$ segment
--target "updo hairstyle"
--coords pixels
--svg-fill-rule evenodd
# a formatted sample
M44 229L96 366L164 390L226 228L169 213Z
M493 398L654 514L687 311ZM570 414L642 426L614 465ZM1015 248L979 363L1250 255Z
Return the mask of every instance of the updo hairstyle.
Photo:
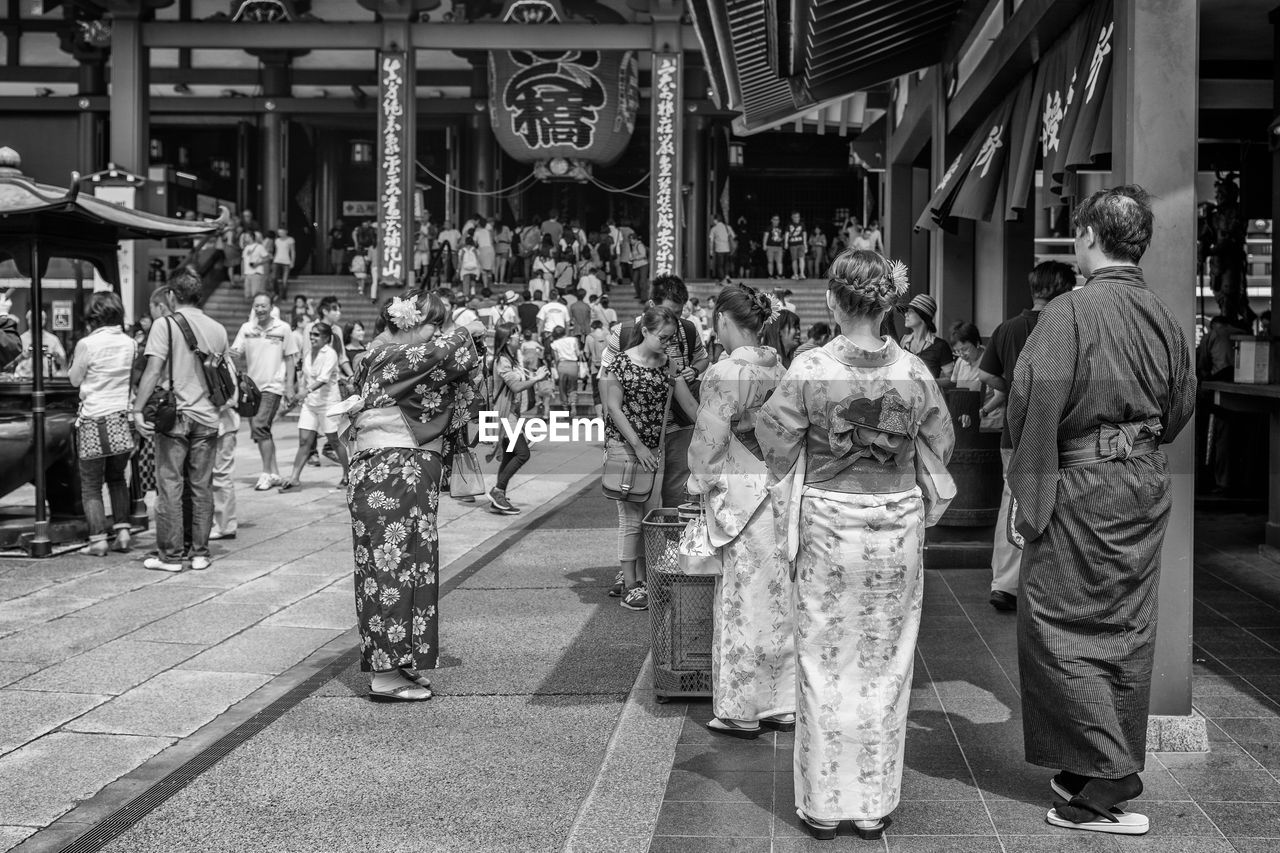
M428 324L433 325L438 329L444 325L449 315L449 307L436 293L422 290L414 290L405 294L404 299L413 302L424 315L423 325Z
M881 254L869 250L845 249L832 263L829 270L829 290L841 312L850 316L861 316L883 314L895 306L908 290L907 284L895 282L890 274L890 264Z
M765 293L745 285L737 284L724 287L716 298L713 315L713 327L716 319L721 315L727 316L734 324L745 331L759 335L772 313L772 302Z

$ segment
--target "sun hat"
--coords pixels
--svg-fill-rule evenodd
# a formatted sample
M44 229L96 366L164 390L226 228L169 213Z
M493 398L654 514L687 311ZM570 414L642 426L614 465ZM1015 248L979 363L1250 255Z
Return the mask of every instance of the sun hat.
M504 304L516 302L518 297L514 290L508 290L503 294L502 301Z
M927 325L932 326L936 325L934 319L937 312L937 302L933 297L927 294L916 294L906 306L901 309L904 315L908 309L915 310L926 323Z

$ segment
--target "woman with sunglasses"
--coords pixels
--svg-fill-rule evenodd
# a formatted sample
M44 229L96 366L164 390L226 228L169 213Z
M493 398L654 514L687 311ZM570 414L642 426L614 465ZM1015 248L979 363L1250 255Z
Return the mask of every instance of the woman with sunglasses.
M347 461L346 452L338 438L339 415L331 411L339 401L340 353L331 327L321 320L311 325L308 333L309 345L304 351L299 395L304 397L299 417L299 446L291 476L280 486L280 493L300 488L301 473L316 445L318 435L323 433L335 449L343 469L344 485L347 475Z

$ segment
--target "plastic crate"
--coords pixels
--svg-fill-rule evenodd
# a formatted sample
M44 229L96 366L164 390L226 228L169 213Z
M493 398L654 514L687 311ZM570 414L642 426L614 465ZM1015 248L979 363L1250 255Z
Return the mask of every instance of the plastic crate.
M647 583L651 624L655 698L660 702L675 698L711 698L711 667L716 577L710 576L686 576L679 571L678 544L686 523L672 507L652 510L642 522L647 568Z

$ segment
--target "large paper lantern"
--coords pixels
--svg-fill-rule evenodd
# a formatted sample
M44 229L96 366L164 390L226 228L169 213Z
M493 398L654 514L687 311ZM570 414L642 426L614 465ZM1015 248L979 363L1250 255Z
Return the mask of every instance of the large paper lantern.
M492 129L504 152L519 162L534 163L540 177L586 179L593 164L606 166L616 161L627 148L634 130L639 103L638 62L635 52L575 50L561 51L492 51L489 58L489 106ZM502 21L521 26L554 26L565 18L559 0L509 0Z

